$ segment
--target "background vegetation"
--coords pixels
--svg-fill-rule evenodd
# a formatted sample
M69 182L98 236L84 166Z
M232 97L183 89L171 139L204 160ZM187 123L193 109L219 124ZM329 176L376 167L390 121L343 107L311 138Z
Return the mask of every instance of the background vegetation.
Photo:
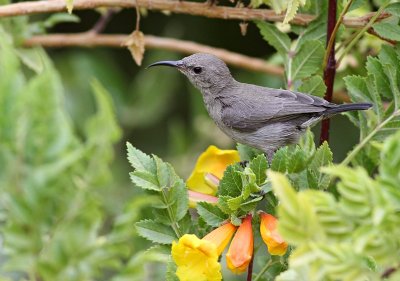
M127 48L112 49L104 47L88 49L76 47L44 50L40 47L25 48L26 40L40 34L87 32L108 12L102 9L56 14L4 17L0 21L0 280L163 280L169 259L169 248L155 245L137 234L134 223L153 216L150 206L158 199L134 186L129 177L130 167L126 155L126 141L147 154L153 153L171 163L179 177L185 180L193 169L197 156L211 144L227 149L237 146L218 130L206 113L200 95L183 76L171 69L156 69L146 70L144 66L158 60L182 58L183 54L173 51L146 49L141 66L137 66ZM374 23L371 17L354 28L342 24L337 31L337 59L341 60L336 75L334 101L370 101L375 104L373 112L336 117L332 120L329 146L314 147L312 135L299 147L281 151L272 169L285 174L290 180L290 184L281 179L276 185L286 186L285 192L280 192L268 178L269 185L276 190L277 198L282 201L281 219L304 226L303 236L290 237L290 223L281 227L288 241L309 256L296 255L281 280L331 280L373 280L382 278L387 271L399 269L397 228L399 204L399 136L388 139L399 127L400 75L399 27L400 5L386 1L356 1L338 1L337 17L347 9L346 17L359 18L373 11L386 16ZM155 12L141 8L140 29L143 33L192 41L263 59L286 70L283 75L269 74L231 67L234 76L240 81L277 88L288 88L324 96L323 79L328 1L253 1L241 5L273 9L279 13L287 10L278 24L257 20L239 21ZM108 34L129 34L138 27L134 8L115 11L102 32ZM281 24L295 15L298 6L298 14L312 14L317 18L306 26ZM330 156L335 163L345 163L347 167L326 169L327 174L342 180L328 183L318 168L330 163ZM277 266L271 267L261 278L270 280L288 268L287 257ZM328 190L334 195L292 193L291 185L298 190L308 188ZM259 255L254 264L256 274L265 265L270 255ZM337 251L322 246L317 234L326 238ZM290 165L298 156L305 164L295 169ZM331 225L321 219L324 210L330 214ZM296 206L295 213L305 215L294 219L288 206ZM304 180L304 174L315 174L316 181ZM333 266L319 271L321 260ZM306 211L302 200L310 200L311 209ZM226 214L232 218L241 215L240 210ZM346 251L353 245L358 244L357 252ZM318 156L327 155L329 160L319 161ZM10 4L8 0L0 0L3 7ZM232 280L233 276L225 273L226 280ZM228 1L217 5L232 6ZM319 136L319 125L313 132ZM279 166L277 160L287 164ZM306 259L311 266L303 265ZM243 36L244 24L248 25Z

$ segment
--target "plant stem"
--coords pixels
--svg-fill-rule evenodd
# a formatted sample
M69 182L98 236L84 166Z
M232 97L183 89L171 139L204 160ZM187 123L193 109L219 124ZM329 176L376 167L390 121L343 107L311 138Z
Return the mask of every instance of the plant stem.
M258 281L265 273L271 266L279 262L280 261L273 261L271 256L271 258L270 259L261 270L256 276L253 281Z
M103 32L108 23L111 19L114 14L115 14L117 10L110 8L112 9L108 9L99 19L92 28L92 29L88 31L91 33L98 34Z
M253 267L254 257L255 253L254 252L254 247L253 249L253 253L250 263L248 267L247 279L245 280L250 281L252 281L252 277Z
M175 218L172 214L172 212L170 208L170 204L167 199L164 188L161 192L163 199L163 200L165 204L167 207L168 216L169 216L171 222L171 226L173 229L178 238L179 238L183 235L182 234L179 229L179 225L178 227L176 220L175 222Z
M337 0L329 0L328 13L327 36L327 53L329 52L326 66L324 70L324 81L327 88L326 93L324 99L330 102L332 100L334 81L336 71L335 50L332 46L334 46L335 40L335 36L334 31L336 26L336 22ZM330 123L329 119L327 119L322 121L321 130L320 141L320 145L325 141L329 141L329 133ZM331 44L330 50L328 50L329 44Z
M374 137L377 132L378 132L391 121L395 117L400 115L400 109L394 111L388 118L381 123L358 144L347 156L342 162L341 164L344 165L348 165L362 148Z
M332 49L335 42L336 34L340 25L343 21L344 16L347 12L351 5L353 1L354 0L348 0L347 4L346 5L342 11L336 23L328 42L326 50L324 57L323 64L323 70L327 66L328 60L329 55L331 50Z
M345 56L352 48L355 44L361 37L366 31L368 31L378 18L383 12L386 7L389 3L389 1L386 2L386 3L381 6L375 14L370 20L357 34L354 38L345 49L340 57L337 62L338 66L342 60Z

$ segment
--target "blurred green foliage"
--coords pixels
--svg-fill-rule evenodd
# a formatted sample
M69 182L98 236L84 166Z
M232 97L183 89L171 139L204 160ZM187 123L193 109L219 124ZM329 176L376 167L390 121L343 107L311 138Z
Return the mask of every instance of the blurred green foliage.
M309 278L311 272L328 279L377 278L384 270L396 265L398 209L399 162L398 157L398 135L385 140L399 128L399 47L384 46L378 56L366 58L368 53L376 56L383 42L369 36L364 37L342 62L343 67L338 69L335 91L348 91L353 101L370 101L376 104L372 112L347 115L353 123L360 128L361 151L347 161L365 168L334 167L321 172L320 167L342 160L357 141L359 131L343 117L333 119L331 143L316 147L311 132L307 134L298 146L281 148L271 164L271 169L285 174L290 182L275 183L264 176L267 165L264 158L239 146L242 158L250 161L249 167L231 166L221 182L220 201L217 207L206 203L198 204L199 219L193 223L189 218L186 200L175 200L186 197L183 179L189 174L199 153L211 143L225 148L234 147L233 143L218 130L206 114L201 96L180 74L172 70L158 69L147 70L135 66L128 51L101 49L86 51L74 49L49 51L49 55L39 48L25 49L19 46L26 37L47 32L74 32L89 30L99 15L88 10L75 15L61 14L0 19L0 280L159 280L176 278L168 247L161 245L154 246L141 236L162 244L169 243L187 231L203 235L228 217L240 224L239 217L257 206L274 214L276 206L281 199L282 231L289 242L298 247L289 263L290 269L280 276L282 280ZM152 13L142 18L141 27L145 33L187 39L267 59L285 66L285 78L233 69L234 76L240 81L278 88L285 87L322 96L326 90L322 80L322 60L325 45L327 1L251 1L253 6L266 5L280 11L291 5L286 15L291 18L297 11L318 15L317 19L307 26L286 26L264 22L250 23L246 37L241 37L237 22L178 15L173 17ZM267 262L273 260L273 264L259 280L270 280L288 268L287 256L280 260L271 258L259 238L255 237L256 252L255 272L261 270ZM394 3L385 8L392 16L374 25L374 30L383 38L398 41L399 3ZM112 21L105 32L132 32L134 11L121 11ZM176 170L156 156L149 157L130 146L129 151L131 163L135 169L131 177L136 186L144 187L151 194L134 187L129 180L125 144L127 140L147 153L154 153L171 162ZM350 11L356 16L375 9L387 1L353 1ZM165 59L177 59L182 56L170 52L147 50L143 64ZM339 28L338 42L346 42L354 36L353 30ZM133 153L150 163L148 169L138 169L138 162L132 161ZM234 194L228 189L233 177L241 186ZM331 267L322 267L319 258L333 261ZM338 177L341 182L329 186L331 177ZM164 172L159 178L154 172L155 165ZM224 272L225 280L236 280L229 272ZM339 13L346 2L339 1ZM292 229L301 227L300 235ZM344 234L356 232L355 238ZM292 208L298 208L294 216Z

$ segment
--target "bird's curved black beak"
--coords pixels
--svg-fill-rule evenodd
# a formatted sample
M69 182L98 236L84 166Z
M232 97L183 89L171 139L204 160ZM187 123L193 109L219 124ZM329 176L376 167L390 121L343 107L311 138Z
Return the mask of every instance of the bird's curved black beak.
M162 61L156 62L152 64L151 64L145 68L147 69L154 66L163 66L178 67L182 66L182 61L178 60L179 61Z

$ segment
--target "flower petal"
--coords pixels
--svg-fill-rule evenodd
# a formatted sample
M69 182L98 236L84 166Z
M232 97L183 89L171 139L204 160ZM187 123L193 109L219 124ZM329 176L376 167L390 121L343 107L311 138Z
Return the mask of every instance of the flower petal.
M235 150L221 150L214 146L209 146L206 151L201 154L198 160L192 173L187 181L187 185L189 189L195 191L206 194L214 195L217 191L215 187L210 185L205 181L205 177L208 172L214 175L218 178L222 178L223 174L225 170L229 165L240 161L239 153Z
M217 251L219 256L223 252L226 247L231 239L237 228L237 227L230 223L226 223L212 231L204 237L203 236L203 240L207 240L213 243L217 246Z
M185 234L179 239L178 243L173 242L172 247L172 257L178 267L176 273L180 281L191 281L195 280L202 281L219 281L223 278L220 271L221 267L218 260L217 248L215 244L207 240L200 240L197 236L190 234Z
M272 255L277 255L281 256L285 254L287 250L288 245L280 235L277 229L277 219L273 216L267 213L261 212L260 215L261 218L260 227L261 236L265 244L267 245L269 253Z
M227 265L230 270L234 273L239 274L246 270L251 260L253 252L253 237L251 221L253 216L248 215L242 222L237 231L232 241L226 256L227 260Z

